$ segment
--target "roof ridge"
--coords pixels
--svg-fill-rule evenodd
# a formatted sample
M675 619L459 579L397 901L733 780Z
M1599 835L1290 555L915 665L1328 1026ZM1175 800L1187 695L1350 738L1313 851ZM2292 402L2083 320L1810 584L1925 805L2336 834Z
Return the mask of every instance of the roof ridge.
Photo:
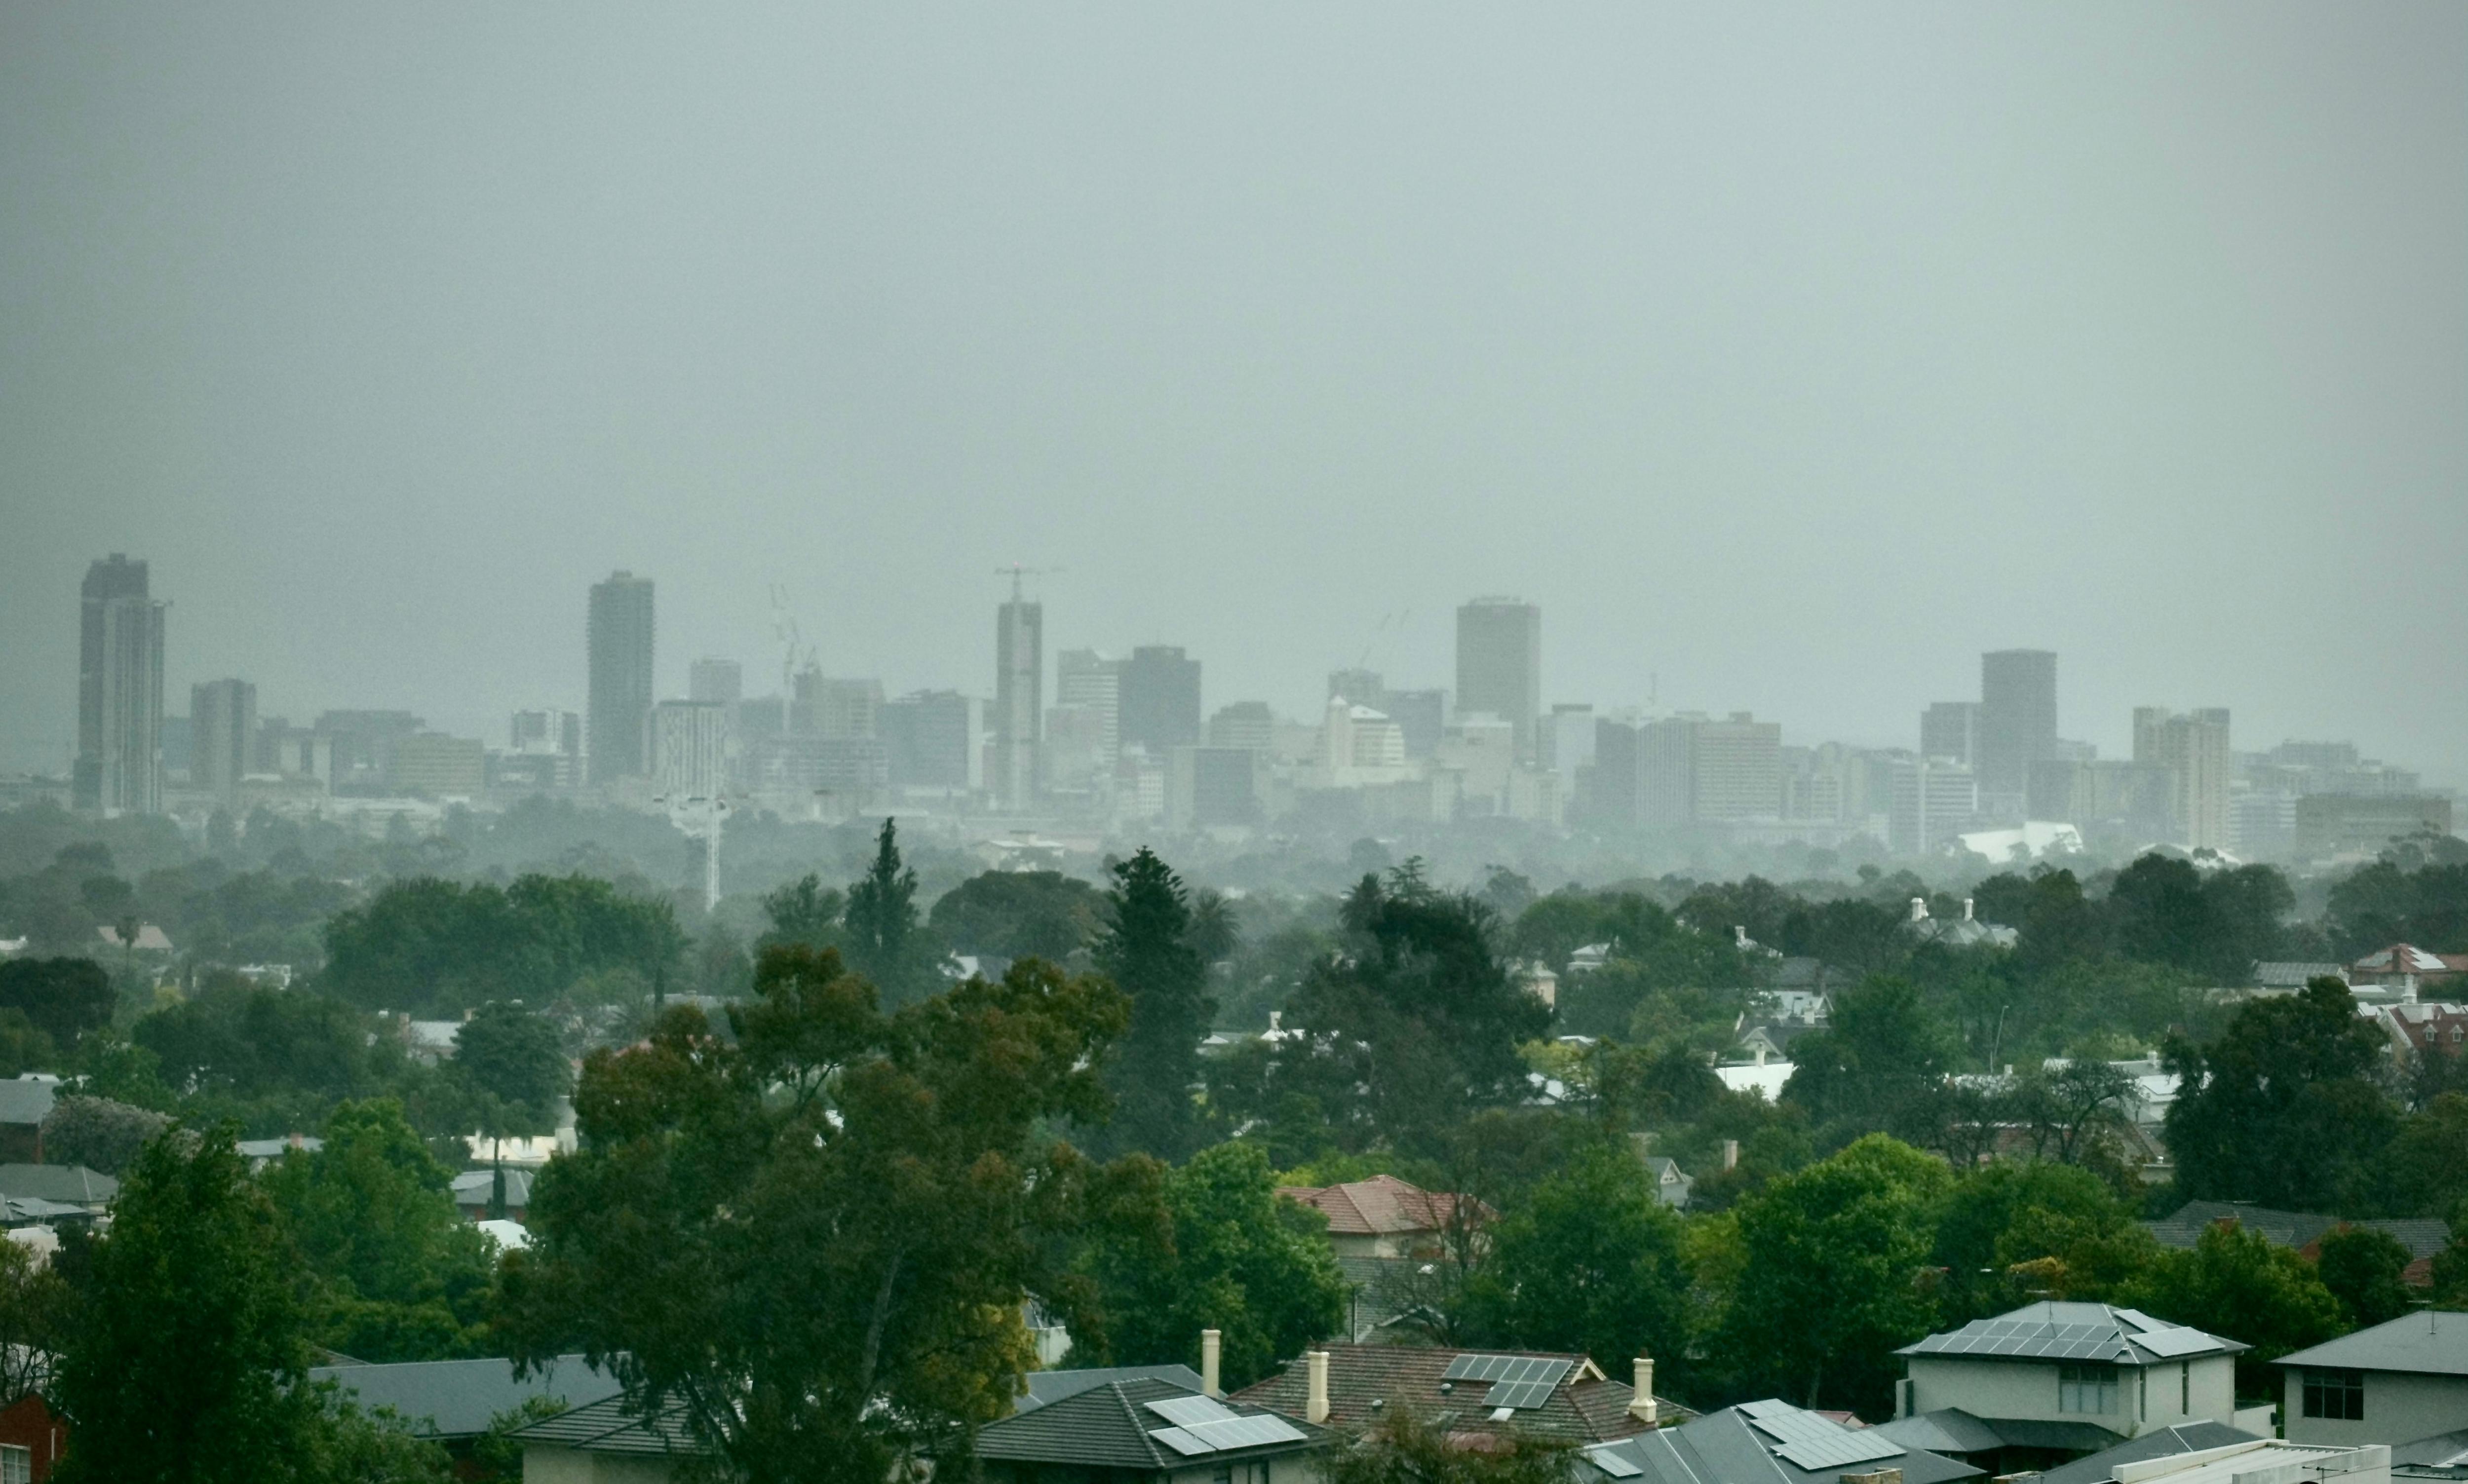
M1146 1453L1154 1467L1171 1470L1173 1464L1164 1457L1155 1441L1143 1425L1138 1411L1123 1390L1124 1382L1118 1379L1102 1383L1122 1409L1124 1417L1139 1446Z

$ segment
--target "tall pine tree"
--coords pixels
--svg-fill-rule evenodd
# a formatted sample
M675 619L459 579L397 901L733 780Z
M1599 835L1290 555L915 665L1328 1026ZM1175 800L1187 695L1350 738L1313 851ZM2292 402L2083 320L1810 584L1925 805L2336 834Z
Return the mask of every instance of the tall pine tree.
M915 871L905 868L897 843L895 820L886 816L879 834L877 854L865 876L850 886L842 920L845 925L844 955L849 967L877 986L885 1003L894 1007L926 997L934 988L935 968L941 958L921 925L914 901L919 886Z
M1138 1150L1174 1161L1197 1145L1197 1112L1191 1089L1198 1074L1198 1045L1206 1033L1216 1006L1206 993L1206 968L1193 943L1193 917L1184 884L1160 858L1146 847L1110 868L1114 882L1108 895L1111 922L1094 948L1095 964L1131 1000L1131 1024L1107 1079L1117 1102L1109 1136L1100 1141L1116 1151Z

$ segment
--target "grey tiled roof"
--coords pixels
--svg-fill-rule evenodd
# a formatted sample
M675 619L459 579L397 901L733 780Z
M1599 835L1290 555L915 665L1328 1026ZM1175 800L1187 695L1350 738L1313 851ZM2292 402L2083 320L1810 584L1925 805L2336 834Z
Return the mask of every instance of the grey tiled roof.
M2468 1313L2429 1311L2391 1320L2281 1358L2277 1365L2391 1371L2426 1375L2468 1376Z
M627 1410L628 1397L619 1393L514 1430L511 1436L518 1441L554 1444L584 1450L639 1454L698 1454L704 1451L688 1434L682 1404L672 1403L651 1419L639 1419Z
M1178 1363L1154 1366L1109 1367L1031 1372L1024 1379L1027 1389L1015 1408L1021 1412L1059 1402L1094 1386L1116 1381L1161 1380L1195 1394L1203 1388L1203 1380L1198 1372Z
M2103 1484L2114 1479L2115 1468L2134 1462L2253 1441L2255 1435L2224 1424L2205 1420L2160 1428L2044 1472L2039 1484Z
M0 1081L0 1125L38 1126L53 1108L57 1091L57 1084L12 1078Z
M1106 1381L1048 1404L1016 1414L982 1428L976 1439L976 1454L985 1460L1152 1473L1170 1472L1188 1463L1182 1455L1157 1442L1151 1434L1173 1425L1146 1408L1145 1403L1199 1395L1196 1389L1154 1379ZM1301 1421L1297 1414L1280 1417L1304 1435L1303 1439L1205 1454L1210 1464L1314 1450L1328 1446L1334 1435ZM1265 1415L1268 1409L1228 1399L1227 1406L1241 1415Z
M120 1184L115 1178L81 1166L39 1164L0 1164L0 1196L87 1205L106 1203L115 1198Z
M498 1414L510 1411L535 1397L558 1398L570 1406L584 1405L616 1395L622 1387L612 1375L590 1368L580 1356L565 1356L517 1381L511 1359L491 1358L386 1364L359 1364L318 1367L309 1372L311 1381L333 1381L366 1408L390 1407L421 1433L442 1437L467 1437L485 1432Z
M1591 1467L1578 1475L1588 1484L1613 1479L1619 1484L1836 1484L1845 1466L1802 1469L1782 1455L1774 1434L1752 1426L1741 1406L1712 1412L1681 1425L1640 1433L1583 1451ZM1848 1466L1859 1470L1900 1469L1904 1484L1946 1484L1953 1480L1981 1477L1982 1469L1930 1451L1898 1446L1893 1450ZM1824 1429L1838 1429L1847 1438L1864 1441L1876 1438L1878 1429L1852 1430L1817 1415L1771 1401L1748 1404L1768 1416L1795 1414L1796 1427L1811 1435L1824 1436ZM1608 1457L1634 1473L1603 1465Z
M2327 1214L2290 1211L2231 1202L2201 1200L2189 1202L2165 1219L2141 1223L2161 1245L2181 1249L2193 1249L2205 1229L2223 1220L2234 1220L2244 1229L2257 1233L2278 1245L2303 1249L2341 1224L2387 1232L2408 1248L2412 1260L2428 1259L2449 1244L2449 1230L2444 1221L2429 1219L2366 1219L2351 1221Z
M1390 1408L1408 1408L1438 1420L1453 1431L1518 1430L1565 1442L1590 1443L1633 1433L1640 1425L1626 1415L1634 1391L1627 1384L1602 1378L1580 1355L1544 1356L1578 1363L1540 1407L1517 1410L1512 1423L1491 1423L1488 1381L1448 1382L1445 1373L1453 1359L1467 1354L1542 1356L1543 1352L1460 1350L1353 1344L1320 1346L1329 1355L1330 1426L1352 1431L1366 1428ZM1285 1370L1234 1394L1237 1401L1271 1407L1290 1416L1303 1416L1308 1402L1307 1363L1299 1358L1288 1362ZM1664 1417L1688 1414L1675 1404L1661 1403Z

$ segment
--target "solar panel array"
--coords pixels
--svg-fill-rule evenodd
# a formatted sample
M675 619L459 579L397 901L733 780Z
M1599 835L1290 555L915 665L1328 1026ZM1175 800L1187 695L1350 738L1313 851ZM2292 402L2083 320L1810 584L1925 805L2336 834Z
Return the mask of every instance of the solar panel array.
M1929 1354L2019 1357L2062 1360L2104 1360L2130 1359L2120 1330L2113 1325L1982 1319L1948 1335L1931 1337L1918 1348Z
M1147 1408L1174 1424L1186 1427L1194 1425L1231 1420L1239 1415L1214 1399L1203 1396L1182 1396L1152 1401L1144 1404Z
M1586 1450L1587 1459L1606 1474L1615 1478L1639 1477L1644 1472L1641 1467L1622 1455L1610 1446L1599 1446Z
M1871 1432L1847 1429L1821 1416L1781 1404L1769 1402L1741 1407L1750 1418L1750 1426L1774 1441L1777 1454L1795 1467L1806 1472L1819 1472L1901 1455L1905 1449Z
M1486 1404L1496 1408L1535 1408L1545 1404L1556 1388L1576 1364L1568 1358L1468 1354L1455 1357L1444 1374L1444 1380L1492 1381Z
M2217 1348L2217 1341L2210 1336L2198 1330L2182 1327L2172 1327L2150 1331L2134 1336L2136 1343L2163 1358L2177 1358Z
M1306 1435L1282 1420L1271 1416L1243 1416L1229 1414L1225 1419L1193 1423L1151 1431L1150 1436L1185 1457L1300 1440Z

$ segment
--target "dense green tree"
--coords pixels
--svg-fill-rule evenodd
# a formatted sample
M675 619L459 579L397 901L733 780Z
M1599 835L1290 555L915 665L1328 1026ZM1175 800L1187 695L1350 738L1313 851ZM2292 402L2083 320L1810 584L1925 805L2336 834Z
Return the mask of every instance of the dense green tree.
M2088 1170L2057 1162L2000 1161L1968 1172L1953 1185L1937 1217L1933 1258L1942 1270L1938 1328L1949 1328L2012 1309L2044 1292L2070 1299L2104 1300L2146 1267L2157 1247L2108 1185Z
M1927 1015L1917 988L1907 979L1875 975L1838 996L1829 1025L1797 1038L1792 1048L1795 1068L1782 1096L1807 1108L1816 1121L1852 1133L1882 1130L1925 1139L1939 1126L1933 1100L1948 1063L1939 1026Z
M1936 1310L1919 1281L1931 1257L1934 1210L1953 1179L1942 1161L1884 1135L1871 1134L1825 1160L1775 1180L1738 1205L1735 1217L1745 1266L1730 1302L1719 1349L1729 1355L1750 1395L1770 1386L1808 1406L1844 1406L1873 1416L1889 1409L1894 1349L1931 1332Z
M1513 979L1493 946L1489 910L1470 898L1437 893L1402 866L1387 884L1366 877L1344 903L1345 950L1312 967L1289 1009L1289 1023L1308 1028L1309 1036L1281 1045L1255 1089L1227 1099L1224 1111L1238 1115L1243 1105L1326 1123L1326 1133L1342 1147L1360 1148L1383 1136L1408 1153L1438 1153L1448 1130L1474 1109L1515 1101L1526 1092L1526 1069L1517 1048L1548 1029L1550 1012Z
M776 947L836 947L841 942L841 919L847 903L843 892L823 885L818 875L810 873L768 893L762 901L769 926L757 942L758 950Z
M2242 1199L2291 1209L2335 1209L2366 1180L2370 1161L2397 1131L2398 1111L2377 1084L2383 1039L2371 1022L2358 1016L2347 986L2333 978L2319 978L2297 995L2258 999L2243 1005L2221 1037L2205 1047L2173 1037L2166 1049L2168 1063L2184 1081L2166 1116L2167 1142L2179 1164L2178 1185L2189 1198Z
M615 1370L642 1406L678 1405L692 1432L748 1478L880 1482L896 1460L1010 1412L1032 1352L1020 1312L1032 1296L1078 1331L1094 1320L1085 1282L1068 1275L1066 1244L1112 1221L1158 1219L1136 1176L1098 1171L1042 1130L1054 1121L1102 1119L1104 1089L1096 1069L1129 1019L1123 996L1103 981L1023 961L997 983L971 980L885 1016L871 985L843 970L835 952L791 947L766 950L757 968L757 999L731 1008L727 1040L691 1005L672 1009L642 1045L591 1053L576 1096L582 1151L550 1163L532 1192L533 1248L505 1259L503 1322L519 1353L536 1360L575 1348Z
M903 865L897 842L896 822L887 816L880 829L876 854L865 875L849 887L844 913L844 955L851 970L874 983L889 1004L902 1005L930 993L940 982L939 965L945 955L920 923L914 901L918 888L917 874Z
M0 1010L17 1010L61 1052L72 1051L83 1036L109 1024L119 1000L103 969L91 958L69 957L46 959L15 959L0 962Z
M1506 1347L1588 1354L1615 1371L1620 1361L1637 1356L1662 1357L1676 1381L1688 1357L1689 1277L1682 1254L1681 1221L1657 1200L1639 1161L1623 1141L1591 1144L1535 1187L1530 1197L1505 1213L1492 1233L1489 1252L1466 1285L1467 1327L1477 1342Z
M323 1150L293 1152L266 1171L263 1179L318 1286L308 1319L319 1344L371 1361L440 1359L473 1353L492 1271L492 1250L485 1235L462 1220L450 1197L450 1176L404 1119L400 1104L383 1099L341 1105L325 1125Z
M2243 983L2254 962L2280 956L2285 934L2281 919L2294 907L2294 895L2284 877L2274 867L2254 865L2204 872L2183 859L2154 854L2140 856L2119 873L2110 890L2107 904L2115 945L2125 956L2148 963L2166 964L2208 977L2213 983Z
M239 1130L226 1123L199 1132L176 1132L148 1145L118 1194L111 1231L93 1249L51 1395L74 1430L75 1444L52 1477L65 1484L211 1484L302 1479L315 1447L322 1408L304 1381L309 1358L297 1266L284 1222L233 1147Z
M1162 1234L1142 1233L1094 1244L1083 1265L1095 1283L1104 1316L1103 1346L1076 1346L1072 1364L1191 1363L1202 1328L1221 1331L1224 1383L1236 1388L1272 1373L1277 1362L1343 1329L1346 1285L1324 1237L1325 1220L1317 1212L1279 1199L1267 1156L1255 1146L1231 1142L1201 1151L1184 1166L1162 1174L1163 1202L1171 1223Z
M2206 1227L2193 1250L2161 1251L2142 1276L2124 1289L2122 1301L2154 1315L2240 1341L2251 1347L2236 1357L2237 1389L2240 1399L2274 1396L2279 1386L2271 1362L2295 1350L2329 1339L2342 1331L2339 1304L2305 1258L2232 1221Z
M326 925L327 965L320 981L329 992L363 1008L420 1014L456 1010L499 999L549 1004L590 976L626 968L659 988L684 945L672 903L663 899L626 895L606 880L584 876L525 875L503 888L485 882L468 885L432 877L391 882L368 902L336 914Z
M211 978L194 998L147 1015L131 1027L131 1040L157 1058L163 1081L182 1094L247 1111L247 1122L270 1134L311 1126L332 1101L377 1090L378 1073L368 1018L342 1002L318 993L256 985L227 975Z
M50 1360L69 1339L74 1298L61 1269L67 1265L41 1261L26 1244L0 1240L0 1406L6 1406L45 1385L49 1379Z
M1441 1420L1402 1410L1376 1429L1340 1440L1324 1466L1326 1484L1564 1484L1573 1472L1568 1445L1533 1432L1510 1431L1479 1447L1467 1447Z
M935 902L927 919L930 928L956 952L1004 961L1036 956L1062 965L1104 930L1106 896L1088 882L1052 871L988 871L960 883Z
M2388 856L2344 878L2331 887L2324 921L2339 953L2351 958L2402 942L2438 952L2468 952L2468 863L2426 864L2413 870Z
M2369 1327L2403 1315L2412 1307L2412 1295L2402 1275L2413 1258L2408 1247L2384 1230L2344 1225L2323 1236L2318 1246L2317 1270L2322 1284L2339 1304L2344 1327L2352 1329Z
M2420 1110L2406 1116L2396 1136L2375 1156L2370 1176L2371 1204L2380 1214L2396 1216L2445 1217L2468 1200L2468 1091L2446 1091L2431 1099Z
M42 1146L47 1163L82 1166L115 1176L131 1166L145 1145L171 1126L171 1119L164 1113L98 1096L65 1094L58 1097L41 1126Z
M492 1004L478 1011L460 1027L450 1065L456 1077L484 1102L508 1133L547 1131L553 1125L555 1104L567 1092L572 1076L557 1027L546 1017L516 1005Z
M1206 966L1191 945L1192 920L1182 881L1160 858L1145 847L1111 868L1114 883L1108 896L1109 924L1094 949L1095 966L1130 998L1131 1021L1106 1075L1115 1102L1112 1128L1095 1141L1112 1149L1137 1149L1171 1160L1183 1156L1197 1142L1197 1109L1191 1089L1198 1077L1198 1044L1207 1032L1215 1007L1206 993Z

